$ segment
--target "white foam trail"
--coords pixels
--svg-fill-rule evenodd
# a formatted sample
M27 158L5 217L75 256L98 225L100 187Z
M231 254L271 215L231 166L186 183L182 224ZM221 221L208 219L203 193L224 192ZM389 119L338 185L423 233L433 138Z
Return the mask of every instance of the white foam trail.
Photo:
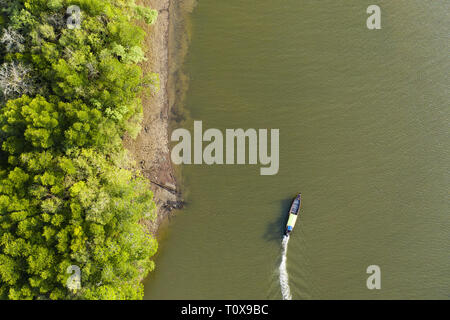
M289 238L289 236L284 236L282 242L282 258L281 263L279 267L280 279L281 292L282 294L283 300L292 300L291 292L290 291L288 275L287 268L287 253Z

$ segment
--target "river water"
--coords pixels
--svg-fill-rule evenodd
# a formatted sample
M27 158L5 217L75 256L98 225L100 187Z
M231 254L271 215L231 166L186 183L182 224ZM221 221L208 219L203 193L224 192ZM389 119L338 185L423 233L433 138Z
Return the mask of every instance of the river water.
M259 165L184 165L181 169L187 204L170 222L161 240L155 270L146 282L145 299L281 299L278 267L280 263L282 234L290 203L298 191L303 193L303 210L289 241L287 264L292 299L372 299L427 298L448 299L450 295L449 142L450 62L449 56L450 4L448 0L369 1L257 0L199 0L189 19L190 45L184 67L189 79L189 86L183 106L185 120L175 125L192 130L194 120L202 120L204 129L209 128L276 128L280 129L280 170L276 176L260 176ZM377 1L382 11L382 30L371 30L366 28L366 8ZM368 290L366 268L377 264L381 271L381 290Z

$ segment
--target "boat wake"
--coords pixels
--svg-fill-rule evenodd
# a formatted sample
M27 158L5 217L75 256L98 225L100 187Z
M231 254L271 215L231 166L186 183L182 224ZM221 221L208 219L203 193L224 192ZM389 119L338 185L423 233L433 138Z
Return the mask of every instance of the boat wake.
M283 299L284 300L292 300L291 292L290 291L288 275L287 268L287 250L288 248L289 236L284 236L282 242L282 258L281 263L279 267L280 281L281 291Z

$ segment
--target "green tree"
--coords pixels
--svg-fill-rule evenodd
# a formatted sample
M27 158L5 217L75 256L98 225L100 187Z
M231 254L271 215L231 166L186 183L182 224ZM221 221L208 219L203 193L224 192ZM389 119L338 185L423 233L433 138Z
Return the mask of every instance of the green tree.
M12 77L4 76L3 97L0 101L0 299L139 299L143 296L142 278L155 267L150 259L157 250L157 242L146 230L141 221L155 218L155 205L148 183L134 167L122 145L121 137L127 132L136 136L142 114L142 106L139 95L144 87L157 87L157 77L153 74L144 77L141 68L136 64L146 59L142 47L145 32L131 22L136 15L151 23L155 22L157 11L137 6L132 0L24 0L8 1L8 7L0 0L0 10L4 14L3 27L10 32L2 43L0 63L6 66L27 66L27 90L10 81ZM68 29L65 20L65 9L72 4L78 5L82 12L82 25L80 29ZM67 286L67 267L78 266L81 272L81 288L75 291ZM19 40L20 50L12 50L10 36Z

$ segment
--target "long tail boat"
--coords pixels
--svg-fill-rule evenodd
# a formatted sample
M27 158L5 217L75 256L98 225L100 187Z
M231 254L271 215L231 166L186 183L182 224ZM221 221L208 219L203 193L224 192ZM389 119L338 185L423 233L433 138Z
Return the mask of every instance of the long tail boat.
M290 208L288 221L286 225L285 236L289 236L293 229L296 223L299 211L300 211L301 205L301 193L299 193L293 201L291 206Z

